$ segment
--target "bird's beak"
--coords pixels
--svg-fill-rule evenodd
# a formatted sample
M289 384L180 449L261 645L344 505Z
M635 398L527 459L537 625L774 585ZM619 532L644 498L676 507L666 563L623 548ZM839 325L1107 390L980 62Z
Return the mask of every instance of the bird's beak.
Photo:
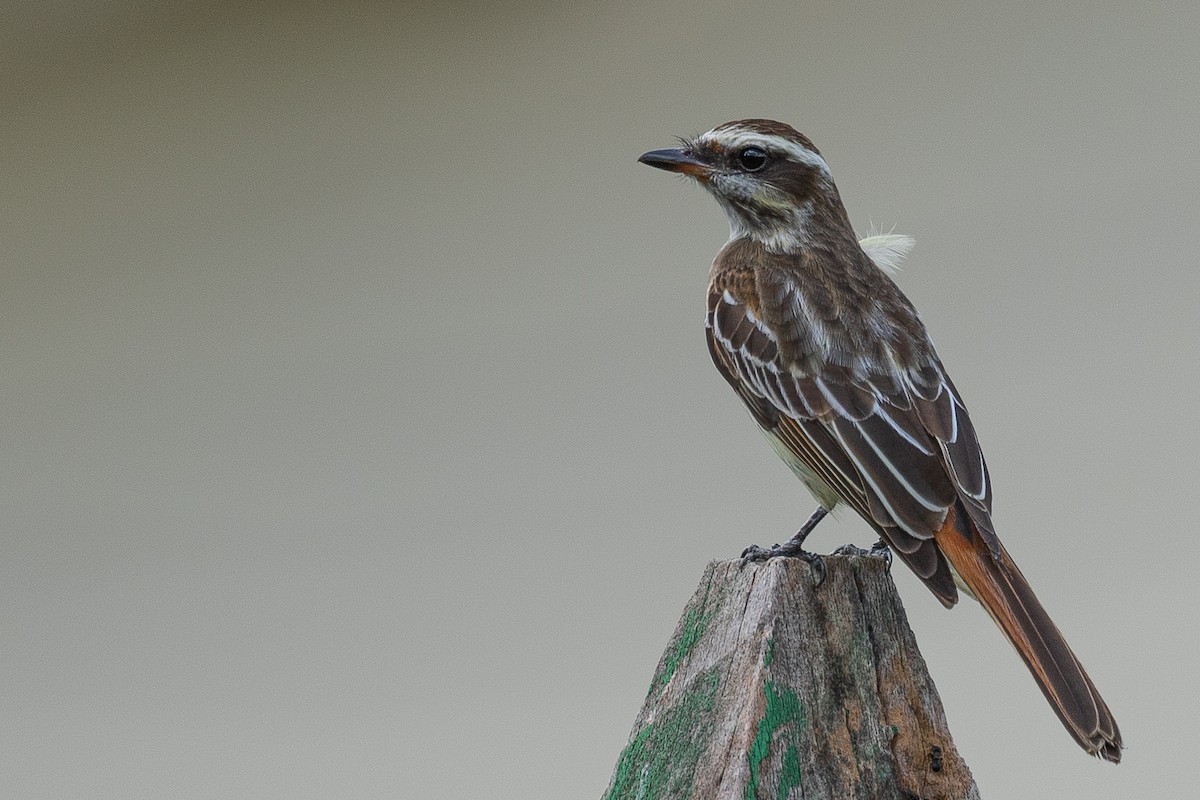
M638 161L653 167L690 176L703 181L711 174L712 168L702 160L698 159L685 149L679 148L669 148L646 152L639 157Z

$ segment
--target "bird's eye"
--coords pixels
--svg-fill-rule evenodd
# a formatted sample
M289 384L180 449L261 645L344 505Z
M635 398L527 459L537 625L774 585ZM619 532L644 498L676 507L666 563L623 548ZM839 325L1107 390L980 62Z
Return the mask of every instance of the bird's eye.
M767 161L767 154L761 149L754 147L747 147L738 153L738 160L742 168L749 172L757 171L764 167Z

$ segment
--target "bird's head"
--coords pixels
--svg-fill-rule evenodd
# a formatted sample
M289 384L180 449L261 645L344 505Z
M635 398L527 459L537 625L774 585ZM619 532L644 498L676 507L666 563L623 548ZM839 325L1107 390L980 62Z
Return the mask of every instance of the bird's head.
M717 199L729 217L732 238L747 237L760 241L770 249L781 252L795 250L832 223L839 227L845 215L828 167L821 154L808 138L785 123L760 119L744 119L723 124L694 139L681 140L681 147L650 151L640 156L639 162L696 179Z

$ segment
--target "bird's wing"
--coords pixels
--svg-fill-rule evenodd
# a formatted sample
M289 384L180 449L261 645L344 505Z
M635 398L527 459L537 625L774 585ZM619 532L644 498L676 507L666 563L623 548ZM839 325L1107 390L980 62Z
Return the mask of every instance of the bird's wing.
M707 327L710 351L719 370L734 387L759 423L883 535L943 602L951 605L957 596L952 579L932 537L946 521L948 509L961 499L990 549L999 550L990 519L990 483L983 457L967 412L935 355L923 369L901 371L886 363L857 375L835 364L815 375L785 364L776 335L756 312L757 292L751 281L732 280L715 283L709 297Z

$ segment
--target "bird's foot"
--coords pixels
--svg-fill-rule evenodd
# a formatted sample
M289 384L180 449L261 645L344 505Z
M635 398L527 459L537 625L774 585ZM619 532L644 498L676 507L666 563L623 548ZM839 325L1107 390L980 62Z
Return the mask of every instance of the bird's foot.
M893 562L893 555L890 547L882 538L869 549L860 548L853 544L846 544L839 547L833 551L832 555L846 555L868 557L877 557L885 560L889 572Z
M823 558L817 554L803 549L800 542L792 540L781 545L777 544L770 548L764 548L754 545L748 547L741 553L741 564L744 568L747 563L762 562L783 557L797 558L809 563L814 572L816 585L820 585L825 578L826 570Z
M741 566L743 567L748 563L765 561L780 557L795 557L808 562L812 567L816 576L816 586L824 580L826 572L823 560L819 555L803 550L803 544L806 538L821 520L828 514L828 510L819 505L806 522L789 541L781 545L777 544L768 549L753 545L746 548L741 555Z

